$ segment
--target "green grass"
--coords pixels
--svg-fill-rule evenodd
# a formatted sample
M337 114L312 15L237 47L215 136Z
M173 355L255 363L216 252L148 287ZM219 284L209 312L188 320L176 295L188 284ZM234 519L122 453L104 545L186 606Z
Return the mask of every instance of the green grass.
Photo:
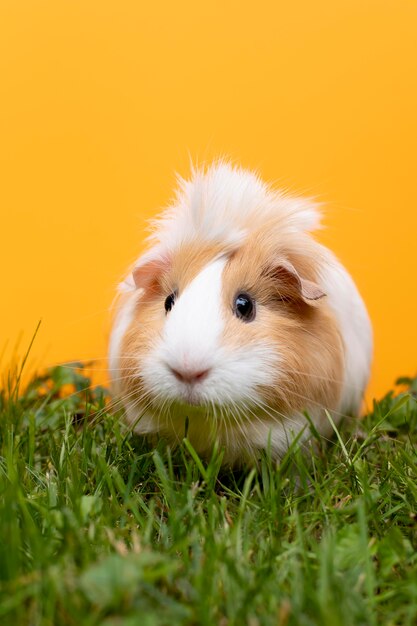
M258 472L221 473L218 455L208 463L199 460L187 441L173 454L161 443L156 451L126 429L119 416L105 411L106 390L81 391L91 384L80 369L57 367L34 381L21 393L16 376L10 376L0 396L0 622L2 626L92 625L113 626L212 625L337 626L417 623L417 380L404 380L408 390L398 395L390 392L363 421L345 424L331 443L318 442L316 451L306 456L294 445L278 468L265 458ZM64 391L70 383L79 391L66 397Z

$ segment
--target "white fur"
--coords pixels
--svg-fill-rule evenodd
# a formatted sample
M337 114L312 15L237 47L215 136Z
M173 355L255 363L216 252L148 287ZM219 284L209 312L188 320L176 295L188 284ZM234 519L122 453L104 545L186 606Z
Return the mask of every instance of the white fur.
M220 345L222 333L224 329L224 317L221 310L222 273L227 260L223 257L207 265L194 279L178 298L173 308L169 313L165 324L159 357L161 361L178 370L205 370L211 368Z
M123 376L123 372L121 372L119 363L120 359L120 348L122 340L132 321L134 309L138 295L136 291L122 296L115 319L112 332L110 337L109 352L109 367L112 380L116 393L118 388L118 380Z
M189 180L178 177L179 184L173 204L156 219L151 221L153 232L149 238L152 248L136 262L136 267L153 258L175 251L182 244L197 239L209 242L219 242L231 248L236 247L242 242L250 228L259 227L278 216L282 216L282 228L288 232L313 230L319 227L320 217L317 204L310 199L293 197L281 190L275 190L262 181L256 173L236 167L225 161L220 161L205 169L193 169ZM123 284L123 289L134 286L129 277Z
M148 389L153 389L163 402L168 398L172 400L181 400L193 404L223 404L229 402L249 401L257 396L256 387L261 384L270 384L272 380L272 365L278 359L267 345L242 346L230 352L224 349L223 334L226 316L232 314L230 310L225 310L222 299L222 274L226 261L224 257L207 265L194 279L177 299L172 309L167 316L161 339L141 365L141 374ZM171 370L184 371L196 371L209 370L207 377L200 382L191 385L178 380Z
M327 301L334 313L339 324L339 328L344 344L345 351L344 360L344 381L338 410L340 414L356 414L360 411L366 386L369 378L372 355L372 327L363 301L352 279L348 273L331 252L321 247L321 252L325 255L327 262L321 278L323 289L327 295Z

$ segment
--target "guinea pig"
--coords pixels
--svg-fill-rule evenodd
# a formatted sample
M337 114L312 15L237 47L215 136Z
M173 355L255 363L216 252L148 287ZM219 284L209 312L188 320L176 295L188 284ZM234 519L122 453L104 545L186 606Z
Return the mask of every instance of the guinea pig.
M351 277L334 255L309 234L319 226L319 208L310 200L293 197L262 182L256 174L219 161L206 168L193 170L189 180L180 179L172 205L153 221L148 250L137 260L125 281L120 285L117 311L111 335L109 357L113 391L125 406L126 418L138 433L159 435L175 446L186 434L194 448L203 458L210 455L215 443L223 450L223 464L232 465L255 462L266 448L279 461L296 435L303 441L310 435L310 421L321 435L328 436L333 431L326 410L336 423L345 415L358 414L371 369L372 331L366 308Z

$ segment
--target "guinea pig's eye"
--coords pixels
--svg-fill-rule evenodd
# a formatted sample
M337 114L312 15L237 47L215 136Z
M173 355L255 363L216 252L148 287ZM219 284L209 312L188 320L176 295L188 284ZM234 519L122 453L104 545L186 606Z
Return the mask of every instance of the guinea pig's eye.
M177 295L176 292L174 292L167 296L167 297L165 300L164 307L166 312L168 313L173 307L175 303L176 295Z
M239 293L236 297L234 303L234 312L236 316L246 322L253 321L256 313L254 300L246 293Z

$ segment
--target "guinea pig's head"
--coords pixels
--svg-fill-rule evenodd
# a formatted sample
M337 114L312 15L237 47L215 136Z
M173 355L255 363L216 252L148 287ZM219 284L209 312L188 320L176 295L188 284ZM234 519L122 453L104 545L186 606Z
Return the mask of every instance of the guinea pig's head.
M334 408L339 397L342 365L342 345L336 323L326 303L326 295L320 285L320 248L304 233L287 234L281 241L273 229L264 228L253 233L232 249L197 239L165 253L156 248L133 271L134 293L129 296L132 300L130 316L120 343L119 369L122 374L119 392L131 408L130 420L137 420L139 431L142 418L144 431L177 429L178 419L195 416L210 424L212 431L221 430L226 422L238 432L246 422L281 421L305 410L314 411L319 407Z

